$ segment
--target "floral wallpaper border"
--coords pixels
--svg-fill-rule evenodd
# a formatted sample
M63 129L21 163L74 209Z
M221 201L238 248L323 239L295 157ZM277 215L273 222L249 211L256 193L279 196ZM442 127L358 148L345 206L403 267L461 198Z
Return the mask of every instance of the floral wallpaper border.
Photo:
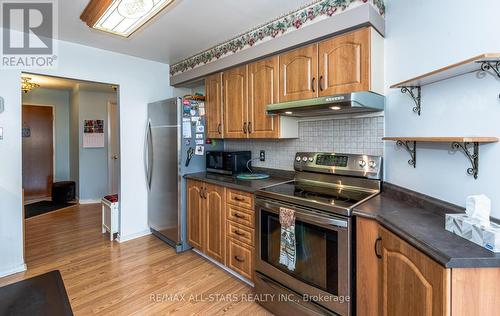
M263 25L241 34L227 41L186 59L174 64L170 68L170 75L172 76L211 62L253 46L260 42L274 38L292 30L301 28L303 25L320 17L330 17L340 13L355 4L370 3L376 7L382 16L385 14L385 5L383 0L316 0L313 3L278 18Z

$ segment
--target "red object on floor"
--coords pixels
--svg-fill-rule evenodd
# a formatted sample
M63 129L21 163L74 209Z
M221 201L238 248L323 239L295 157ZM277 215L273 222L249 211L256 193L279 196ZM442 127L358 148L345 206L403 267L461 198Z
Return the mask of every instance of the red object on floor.
M104 197L104 199L105 199L111 202L111 203L115 203L118 202L118 194L113 194L115 195L109 195Z

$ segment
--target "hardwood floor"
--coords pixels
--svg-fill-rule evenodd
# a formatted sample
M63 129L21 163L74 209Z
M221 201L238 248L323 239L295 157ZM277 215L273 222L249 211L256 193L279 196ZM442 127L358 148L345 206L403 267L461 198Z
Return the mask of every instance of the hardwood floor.
M190 315L270 315L267 311L254 302L249 302L246 295L253 293L250 287L191 251L176 255L173 249L155 237L150 235L123 243L111 242L101 232L101 220L100 205L80 205L50 214L32 218L26 221L26 253L27 271L0 279L1 286L57 269L61 272L75 315L97 314L102 315L163 315L167 314Z

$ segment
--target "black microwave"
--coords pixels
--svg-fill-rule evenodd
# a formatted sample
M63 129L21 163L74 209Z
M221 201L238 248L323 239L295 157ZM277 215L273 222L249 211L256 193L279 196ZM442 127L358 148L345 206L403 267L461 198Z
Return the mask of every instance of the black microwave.
M238 151L234 152L214 151L206 151L206 166L207 172L210 172L228 175L233 175L248 172L251 167L251 151Z

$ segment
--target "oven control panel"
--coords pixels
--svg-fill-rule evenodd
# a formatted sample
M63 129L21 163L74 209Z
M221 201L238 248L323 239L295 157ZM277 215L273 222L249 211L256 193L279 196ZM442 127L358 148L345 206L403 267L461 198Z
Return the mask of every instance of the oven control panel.
M334 153L314 152L298 152L295 157L294 168L297 171L304 171L334 174L358 176L373 179L382 179L382 156Z

